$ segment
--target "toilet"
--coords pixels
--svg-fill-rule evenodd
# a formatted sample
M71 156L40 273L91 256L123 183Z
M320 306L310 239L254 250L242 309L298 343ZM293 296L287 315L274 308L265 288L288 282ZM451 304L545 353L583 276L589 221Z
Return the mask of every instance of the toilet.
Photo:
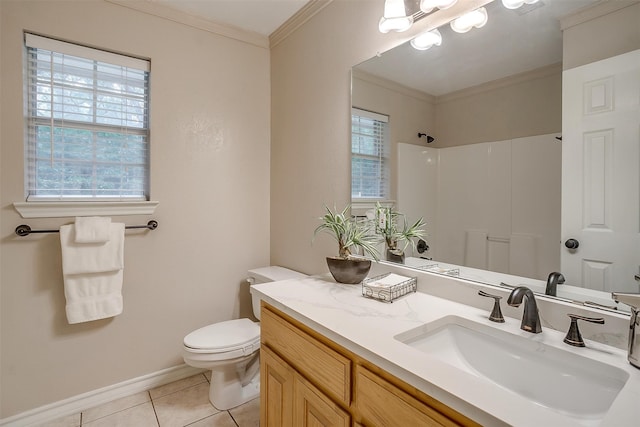
M240 405L259 396L260 387L259 378L259 364L260 330L259 323L246 318L220 322L203 327L190 333L184 338L183 357L185 363L193 367L211 369L209 400L218 410L226 410ZM308 277L303 274L278 266L269 266L248 271L247 280L251 285L276 281ZM252 294L253 314L260 319L260 299Z

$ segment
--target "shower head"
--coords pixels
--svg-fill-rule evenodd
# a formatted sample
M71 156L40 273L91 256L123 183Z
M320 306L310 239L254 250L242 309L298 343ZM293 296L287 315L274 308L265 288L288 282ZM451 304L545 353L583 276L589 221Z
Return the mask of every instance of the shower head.
M434 138L432 136L428 135L425 133L418 133L418 137L420 138L424 136L426 139L427 143L430 143L434 141Z

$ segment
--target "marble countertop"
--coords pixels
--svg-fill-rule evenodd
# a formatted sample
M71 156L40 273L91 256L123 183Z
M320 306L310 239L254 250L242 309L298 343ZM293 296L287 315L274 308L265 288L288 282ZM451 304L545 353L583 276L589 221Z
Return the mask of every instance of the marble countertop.
M490 312L422 292L411 293L389 304L361 296L361 285L346 285L335 283L329 275L269 283L252 286L250 291L271 305L322 334L331 340L375 364L397 377L483 425L552 426L614 426L619 427L640 425L640 371L628 363L625 351L600 343L586 340L587 348L572 347L563 343L564 333L548 328L538 335L520 330L520 320L509 318L502 324L491 322L486 318ZM506 332L618 367L631 376L603 419L576 419L549 408L544 407L487 380L470 374L434 358L395 339L395 335L449 315L454 315L500 329Z

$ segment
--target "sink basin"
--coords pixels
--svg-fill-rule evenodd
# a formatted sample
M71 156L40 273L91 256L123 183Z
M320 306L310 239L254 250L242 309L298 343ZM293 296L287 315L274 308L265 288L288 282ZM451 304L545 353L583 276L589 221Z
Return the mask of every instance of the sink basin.
M538 342L533 337L527 338L512 334L493 327L455 316L447 316L402 333L393 338L445 363L483 379L539 405L578 419L582 419L589 424L605 415L618 394L629 378L629 374L619 368Z

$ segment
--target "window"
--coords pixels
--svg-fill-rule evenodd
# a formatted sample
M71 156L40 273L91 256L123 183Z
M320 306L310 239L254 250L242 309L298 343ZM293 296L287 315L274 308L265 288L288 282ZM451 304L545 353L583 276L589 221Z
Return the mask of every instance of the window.
M389 168L388 149L389 143L388 116L354 108L352 108L352 200L381 199L387 199L389 195Z
M31 34L25 34L26 58L25 70L26 112L26 185L27 201L122 201L149 200L149 61L77 45Z

